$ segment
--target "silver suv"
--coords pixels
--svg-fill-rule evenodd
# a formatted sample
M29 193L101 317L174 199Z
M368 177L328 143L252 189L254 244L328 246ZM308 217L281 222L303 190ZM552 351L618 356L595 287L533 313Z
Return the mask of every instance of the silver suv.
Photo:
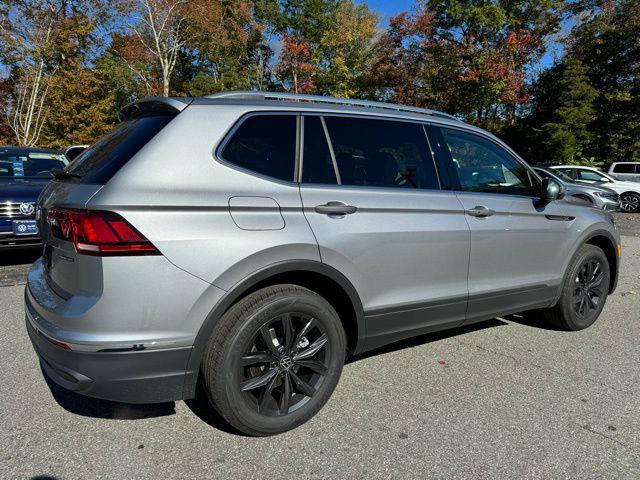
M120 126L85 151L50 183L39 199L37 213L44 244L43 256L30 269L25 295L27 330L46 374L63 387L95 397L139 404L193 398L199 381L211 404L234 428L251 435L270 435L294 428L313 417L326 402L339 380L345 357L421 334L460 326L530 309L543 309L549 321L559 329L580 330L594 323L617 282L620 252L619 237L609 213L562 200L563 190L554 180L543 180L506 145L486 132L438 112L394 105L327 98L244 92L201 98L143 99L123 109Z

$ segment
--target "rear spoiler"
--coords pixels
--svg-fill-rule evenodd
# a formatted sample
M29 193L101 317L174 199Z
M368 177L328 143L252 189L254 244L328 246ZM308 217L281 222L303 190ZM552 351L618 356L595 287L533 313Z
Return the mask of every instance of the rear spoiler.
M178 114L183 110L193 101L193 97L147 97L129 104L122 108L118 114L119 121L122 121L147 115L160 114Z

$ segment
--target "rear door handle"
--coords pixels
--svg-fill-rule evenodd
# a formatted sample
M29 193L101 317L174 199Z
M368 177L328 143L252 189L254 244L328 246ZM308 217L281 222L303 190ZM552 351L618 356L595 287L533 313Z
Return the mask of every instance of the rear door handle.
M485 218L485 217L489 217L495 214L495 211L484 206L477 206L472 209L466 210L466 213L471 216Z
M357 211L357 207L346 204L342 202L332 201L325 204L316 206L314 209L317 213L329 215L341 215L352 214Z

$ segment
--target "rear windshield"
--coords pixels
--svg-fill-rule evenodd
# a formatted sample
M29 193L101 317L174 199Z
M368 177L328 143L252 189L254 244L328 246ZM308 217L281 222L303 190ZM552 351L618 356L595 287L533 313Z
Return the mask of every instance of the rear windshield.
M115 129L104 136L93 145L88 148L71 163L66 171L79 177L70 180L78 183L99 184L104 184L121 168L164 127L171 121L174 115L158 115L141 117L128 120L122 123Z
M64 155L53 152L32 152L34 151L22 150L0 151L0 178L37 178L52 179L50 172L53 169L63 169L68 163Z

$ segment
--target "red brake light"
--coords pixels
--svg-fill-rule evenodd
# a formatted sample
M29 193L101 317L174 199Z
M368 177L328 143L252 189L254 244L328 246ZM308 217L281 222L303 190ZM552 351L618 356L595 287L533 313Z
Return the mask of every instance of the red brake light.
M58 238L73 242L77 253L99 256L130 255L159 255L160 253L154 245L117 213L106 211L79 210L60 208L51 208L47 214L47 221L50 226L52 235Z

